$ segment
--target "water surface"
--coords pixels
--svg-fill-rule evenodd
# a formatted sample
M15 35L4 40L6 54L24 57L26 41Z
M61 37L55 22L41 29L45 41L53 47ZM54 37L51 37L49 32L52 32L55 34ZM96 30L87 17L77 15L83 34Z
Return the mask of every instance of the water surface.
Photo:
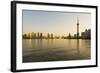
M83 60L90 59L91 57L90 41L91 40L86 40L80 39L76 40L78 39L23 39L22 43L23 47L23 54L22 52L23 56L23 60L24 64L26 62L38 62L53 61L60 61L75 60Z

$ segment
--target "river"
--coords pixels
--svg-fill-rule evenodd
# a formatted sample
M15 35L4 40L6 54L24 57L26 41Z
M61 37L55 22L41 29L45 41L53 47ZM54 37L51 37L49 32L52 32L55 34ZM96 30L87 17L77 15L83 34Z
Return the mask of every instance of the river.
M78 39L23 39L22 42L22 47L23 47L22 51L23 61L24 63L29 62L39 62L54 61L61 61L76 60L82 60L91 59L91 40L81 39L76 40Z

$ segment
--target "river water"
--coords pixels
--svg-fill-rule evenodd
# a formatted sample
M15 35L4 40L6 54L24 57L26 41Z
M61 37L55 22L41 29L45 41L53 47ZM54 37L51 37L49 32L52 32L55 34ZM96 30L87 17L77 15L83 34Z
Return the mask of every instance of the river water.
M53 61L61 61L76 60L83 60L90 59L91 57L91 41L89 40L83 39L85 40L81 39L76 40L78 39L23 39L22 44L23 49L22 50L23 54L22 52L23 57L23 61L24 63L29 62L38 62Z

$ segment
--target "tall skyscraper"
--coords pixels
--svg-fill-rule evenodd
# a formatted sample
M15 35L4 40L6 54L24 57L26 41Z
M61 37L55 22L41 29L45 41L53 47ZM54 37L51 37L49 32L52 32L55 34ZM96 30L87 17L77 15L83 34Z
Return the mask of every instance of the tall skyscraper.
M77 39L79 39L79 19L77 17Z
M49 40L50 38L50 34L48 32L47 37Z
M39 31L37 34L37 38L39 39L40 38Z
M51 34L51 39L53 39L53 34Z
M34 33L34 37L36 40L36 33Z
M41 32L40 34L40 38L42 39L43 38L43 34Z

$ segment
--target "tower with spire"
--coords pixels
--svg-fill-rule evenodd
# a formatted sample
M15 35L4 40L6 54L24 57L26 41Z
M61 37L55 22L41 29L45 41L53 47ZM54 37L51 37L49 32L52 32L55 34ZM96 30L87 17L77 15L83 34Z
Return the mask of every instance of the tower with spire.
M79 19L77 17L77 39L79 39Z

